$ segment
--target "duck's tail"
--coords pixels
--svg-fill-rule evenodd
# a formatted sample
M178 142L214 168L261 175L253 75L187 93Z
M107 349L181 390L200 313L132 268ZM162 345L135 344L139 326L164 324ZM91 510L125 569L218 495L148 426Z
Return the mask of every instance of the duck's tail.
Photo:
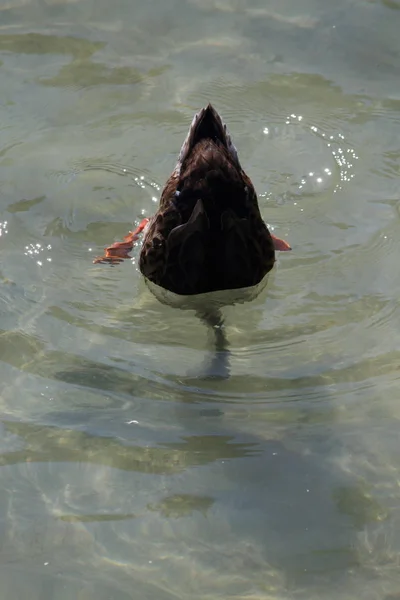
M207 367L204 378L209 379L227 379L230 375L230 358L229 343L226 336L223 316L220 308L216 307L211 307L201 310L197 310L196 314L205 325L212 331L214 348L212 358L210 363Z

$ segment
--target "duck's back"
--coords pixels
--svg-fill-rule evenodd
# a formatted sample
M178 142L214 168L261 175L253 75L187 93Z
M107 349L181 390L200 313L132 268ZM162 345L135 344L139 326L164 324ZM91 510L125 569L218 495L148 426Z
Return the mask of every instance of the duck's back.
M179 183L171 182L171 190L166 186L161 200L159 213L152 222L141 252L140 269L147 278L166 289L178 294L186 295L249 287L258 284L273 266L275 255L271 236L260 215L255 191L248 176L232 162L226 149L216 141L203 138L179 174Z

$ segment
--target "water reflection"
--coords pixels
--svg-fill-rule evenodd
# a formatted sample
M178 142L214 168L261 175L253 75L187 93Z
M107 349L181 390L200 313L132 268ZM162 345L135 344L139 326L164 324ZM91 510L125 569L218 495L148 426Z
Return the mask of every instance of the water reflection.
M80 60L63 66L56 77L39 80L43 85L64 87L75 86L79 88L86 88L90 86L101 85L130 85L139 83L145 81L147 77L153 77L162 73L163 69L154 69L145 74L131 67L120 67L110 68L103 64L86 60Z
M73 515L60 515L58 518L62 521L69 523L85 523L100 522L119 521L123 521L132 519L136 518L136 515L131 513L125 514L110 514L102 513L100 514L95 514Z
M87 59L105 46L105 42L94 42L77 37L69 36L47 35L36 33L22 33L8 34L2 33L0 36L0 51L4 51L19 54L54 54L69 55L76 59Z
M214 499L206 496L197 496L189 494L176 494L163 498L158 504L149 504L148 509L152 511L158 511L166 518L179 518L192 515L193 511L199 511L204 516L206 516L209 509L214 503Z
M2 453L0 464L5 465L29 462L65 462L92 463L118 469L135 471L143 473L166 474L178 472L190 466L207 464L218 460L250 456L258 452L254 443L237 443L232 436L187 436L180 441L160 444L161 447L135 446L125 440L125 444L111 438L103 438L72 430L61 430L55 427L36 426L34 424L4 421L3 425L7 433L20 437L25 440L25 449L12 452Z
M41 197L34 198L30 200L24 199L14 202L6 207L9 213L15 213L29 211L33 207L40 204L45 200L46 196L39 196Z
M188 436L180 442L163 444L161 448L141 447L80 432L20 422L2 421L6 432L22 440L25 449L2 453L3 481L9 486L19 480L19 491L11 494L5 487L0 499L8 503L8 519L5 534L5 559L9 562L22 553L29 569L29 560L51 567L47 571L54 573L67 555L71 574L89 582L100 567L110 586L112 580L118 589L124 590L124 584L154 586L177 595L182 587L197 597L208 587L229 590L235 583L244 595L249 590L249 575L258 590L272 591L281 577L280 585L315 585L316 580L342 585L351 577L351 569L360 565L356 530L381 520L384 514L377 502L371 500L365 484L347 475L333 463L329 455L330 439L313 442L314 449L279 441L261 441L248 434L248 443L238 443L222 436ZM189 550L191 564L199 579L193 588L178 565ZM161 579L160 564L179 573L179 581ZM196 475L196 468L212 463L216 465L206 478ZM247 460L247 468L239 471L237 459ZM225 578L218 572L221 561L225 564ZM133 479L130 483L121 472L132 472ZM179 487L183 491L166 494L165 490ZM202 494L201 489L213 489L213 496ZM195 494L184 491L192 486L199 491ZM32 500L25 506L26 493ZM175 479L185 471L185 479ZM130 489L137 489L134 494L125 494ZM147 479L152 474L160 480ZM171 484L163 478L172 477Z

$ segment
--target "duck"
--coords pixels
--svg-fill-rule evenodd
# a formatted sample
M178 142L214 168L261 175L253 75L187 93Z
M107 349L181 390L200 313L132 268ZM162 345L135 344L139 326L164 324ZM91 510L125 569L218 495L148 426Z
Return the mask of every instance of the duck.
M103 256L97 258L92 262L116 264L130 257L129 253L142 233L143 241L139 258L139 269L147 281L166 291L179 296L196 296L208 293L251 288L258 285L273 268L276 258L276 251L287 251L292 249L286 241L275 236L270 232L261 215L256 192L251 180L241 166L236 148L221 116L212 105L208 105L195 114L180 151L177 163L162 191L158 208L153 217L143 219L135 230L130 232L121 242L117 242L106 248Z

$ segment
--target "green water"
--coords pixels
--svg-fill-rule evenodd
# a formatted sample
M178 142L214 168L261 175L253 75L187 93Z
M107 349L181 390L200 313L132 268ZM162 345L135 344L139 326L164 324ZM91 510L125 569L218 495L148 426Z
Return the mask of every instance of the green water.
M400 3L395 0L147 0L7 0L0 5L0 541L0 599L15 600L211 600L236 598L242 600L394 600L400 597L400 311L399 307L400 203ZM92 264L92 259L145 215L151 215L195 111L211 100L228 124L242 162L259 193L261 213L277 235L288 240L295 250L281 255L267 287L254 302L225 309L226 331L231 347L231 377L224 381L189 377L211 358L211 348L205 327L192 313L163 306L150 295L133 261L115 268Z

